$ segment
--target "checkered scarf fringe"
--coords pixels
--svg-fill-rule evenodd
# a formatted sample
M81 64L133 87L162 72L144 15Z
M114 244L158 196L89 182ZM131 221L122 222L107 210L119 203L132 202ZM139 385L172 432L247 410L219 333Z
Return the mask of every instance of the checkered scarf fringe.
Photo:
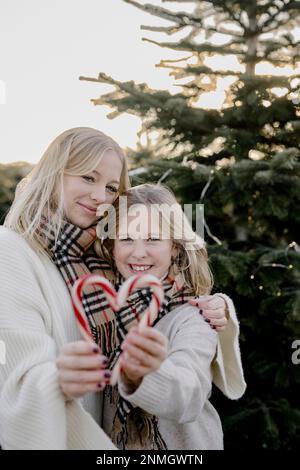
M51 223L44 219L39 230L39 234L44 247L50 255L61 274L69 290L77 279L83 275L89 274L100 274L112 282L117 290L124 280L119 273L115 274L109 264L98 256L94 249L94 243L96 239L96 230L92 227L84 230L68 222L64 223L57 239L51 227ZM138 322L151 300L151 288L143 288L133 292L127 300L127 304L116 315L109 306L105 295L99 287L91 285L86 287L83 296L83 305L95 342L100 346L102 351L109 359L109 368L113 367L121 351L120 347L130 328ZM106 387L106 396L115 404L117 409L113 425L112 438L116 445L124 449L135 449L137 445L155 450L167 449L166 445L159 432L156 417L139 408L135 408L120 396L116 387ZM162 281L165 296L162 307L154 324L176 307L185 303L195 295L184 290L181 275L175 276L170 275Z

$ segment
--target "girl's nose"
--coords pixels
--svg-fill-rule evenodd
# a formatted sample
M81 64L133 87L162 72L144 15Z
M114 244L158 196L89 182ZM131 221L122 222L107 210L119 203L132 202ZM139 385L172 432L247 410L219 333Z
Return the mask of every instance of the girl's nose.
M133 249L131 255L136 258L139 258L146 257L148 253L147 254L147 249L146 245L145 240L141 239L138 239L134 241L133 245Z

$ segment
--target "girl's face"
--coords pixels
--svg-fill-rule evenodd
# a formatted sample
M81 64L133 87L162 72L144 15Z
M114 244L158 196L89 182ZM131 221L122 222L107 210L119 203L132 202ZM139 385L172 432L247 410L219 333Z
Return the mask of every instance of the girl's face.
M98 218L96 216L97 207L104 203L109 204L113 203L119 189L122 169L122 163L118 155L112 151L106 151L98 167L92 172L82 176L78 176L64 175L64 208L67 219L73 224L81 228L86 228L96 223Z
M117 269L122 275L126 279L134 274L141 273L149 273L161 279L169 270L171 263L171 257L177 255L177 249L173 247L173 242L169 239L162 239L159 228L155 222L151 224L149 211L147 211L144 222L140 223L138 227L134 224L131 224L132 220L129 216L126 223L120 222L118 238L115 241L113 253Z

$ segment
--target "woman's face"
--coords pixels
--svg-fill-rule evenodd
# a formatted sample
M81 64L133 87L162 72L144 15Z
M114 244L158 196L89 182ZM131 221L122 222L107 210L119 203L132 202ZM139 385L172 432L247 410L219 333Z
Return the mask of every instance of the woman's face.
M67 220L81 228L86 228L96 223L98 219L96 215L97 207L103 203L110 204L115 200L120 184L120 180L122 169L122 163L118 155L113 151L110 150L105 152L101 161L97 168L92 172L82 176L78 176L64 175L64 207Z
M173 246L172 240L168 239L163 239L160 234L159 226L153 220L151 224L149 210L142 221L139 225L130 223L134 220L129 217L127 219L127 223L120 221L118 233L118 238L115 240L113 253L116 266L118 270L126 280L134 274L141 273L149 273L161 279L169 270L171 263L171 257L176 255L177 251Z

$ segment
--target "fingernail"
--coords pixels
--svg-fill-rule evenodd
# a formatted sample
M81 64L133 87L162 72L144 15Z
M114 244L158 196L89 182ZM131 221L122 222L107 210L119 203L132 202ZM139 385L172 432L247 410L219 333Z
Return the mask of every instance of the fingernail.
M212 325L211 326L212 329L216 329L216 326Z
M210 323L210 320L207 318L203 319L208 323Z
M110 378L111 376L111 372L109 371L105 371L104 374L105 379L106 378Z
M201 315L203 314L203 310L201 308L199 311L200 316Z
M98 382L97 387L101 390L103 390L105 386L105 384L99 383Z
M93 349L93 353L99 353L99 348L95 347Z

